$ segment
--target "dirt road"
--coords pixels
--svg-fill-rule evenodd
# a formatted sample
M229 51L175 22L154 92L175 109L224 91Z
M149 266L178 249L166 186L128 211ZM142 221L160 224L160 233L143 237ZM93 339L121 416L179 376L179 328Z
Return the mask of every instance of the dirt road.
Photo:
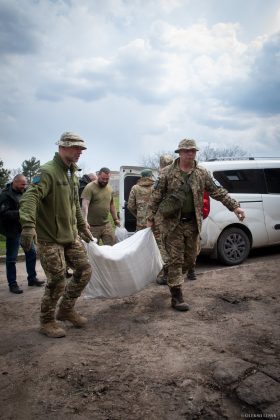
M90 319L87 328L82 330L66 325L67 337L60 339L51 339L38 334L39 305L43 289L27 287L23 263L19 263L19 281L25 292L21 295L14 295L8 292L4 272L4 264L0 265L0 391L0 419L41 419L152 420L209 419L280 418L279 309L279 284L280 260L278 254L254 260L254 264L246 264L233 268L201 270L197 281L184 283L184 293L192 309L187 313L177 313L170 308L170 299L167 287L153 284L133 297L110 300L79 300L78 310ZM39 265L39 278L45 277Z

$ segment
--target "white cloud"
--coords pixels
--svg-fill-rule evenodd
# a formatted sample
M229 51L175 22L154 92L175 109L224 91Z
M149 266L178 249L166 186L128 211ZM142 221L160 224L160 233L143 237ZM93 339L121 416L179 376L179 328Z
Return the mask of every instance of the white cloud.
M1 144L9 143L9 148L2 148L0 157L16 167L24 160L34 155L42 161L51 158L55 141L63 131L74 130L92 141L92 146L83 156L83 165L93 170L105 163L114 170L121 164L138 163L141 156L161 150L173 150L179 139L188 136L196 138L205 145L212 141L221 146L237 142L262 153L279 149L279 35L266 30L268 20L275 29L278 23L276 2L271 0L269 7L258 0L243 2L239 0L227 2L228 8L219 1L147 0L144 8L142 0L109 0L54 1L0 0L0 10L4 11L5 21L2 28L4 39L0 69L1 111ZM259 14L255 14L255 3L258 2ZM238 8L243 3L242 13Z

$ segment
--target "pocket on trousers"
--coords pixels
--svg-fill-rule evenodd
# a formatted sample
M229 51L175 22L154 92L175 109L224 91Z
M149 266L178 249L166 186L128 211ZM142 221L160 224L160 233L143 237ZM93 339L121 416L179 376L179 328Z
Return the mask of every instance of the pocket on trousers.
M40 258L41 264L44 271L53 275L59 275L65 271L66 267L63 248L55 244L47 245L39 243L37 247L38 254Z

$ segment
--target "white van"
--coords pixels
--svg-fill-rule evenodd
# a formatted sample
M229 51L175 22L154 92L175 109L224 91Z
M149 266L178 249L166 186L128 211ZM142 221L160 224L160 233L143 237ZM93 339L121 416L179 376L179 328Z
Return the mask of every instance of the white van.
M237 217L219 202L210 198L204 202L204 207L211 206L205 212L206 216L202 224L201 241L201 252L210 254L212 258L217 258L226 265L236 265L242 263L247 257L251 248L280 244L280 159L257 159L252 158L239 160L217 160L198 163L211 172L216 182L228 190L231 196L237 200L245 211L246 217L244 221L240 222ZM136 221L126 208L126 204L131 188L137 181L143 168L124 166L120 168L120 217L123 224L131 234L135 231Z

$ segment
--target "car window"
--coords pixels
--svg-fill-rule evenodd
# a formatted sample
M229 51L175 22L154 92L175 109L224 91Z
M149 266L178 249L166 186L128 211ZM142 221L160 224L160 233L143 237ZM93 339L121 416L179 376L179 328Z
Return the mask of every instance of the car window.
M266 188L263 171L259 169L243 169L239 170L230 170L216 171L212 173L214 177L223 187L227 189L229 193L250 193L261 194L266 193Z
M267 187L268 194L269 193L280 193L280 168L274 168L270 169L265 169L264 171Z

